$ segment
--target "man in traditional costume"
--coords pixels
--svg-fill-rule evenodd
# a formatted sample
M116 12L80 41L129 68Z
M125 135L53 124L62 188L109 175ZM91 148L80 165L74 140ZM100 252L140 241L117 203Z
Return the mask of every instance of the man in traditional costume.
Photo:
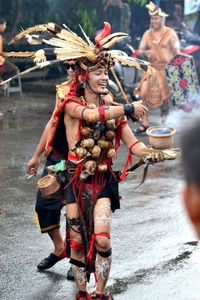
M138 52L138 56L142 57L147 58L151 66L155 68L155 72L151 75L144 74L135 93L140 95L146 107L150 107L154 108L160 106L161 108L161 120L163 127L165 124L166 118L169 112L169 103L170 105L169 97L170 97L165 71L165 65L171 60L173 56L180 52L180 45L178 37L175 31L170 28L165 26L165 19L168 15L165 13L157 6L151 2L145 6L149 9L150 21L150 29L145 32L142 38L139 48ZM144 133L149 126L148 111L143 117L141 126L137 129L134 130L134 133L139 134Z
M67 256L69 257L70 253L68 248L68 253L66 253L66 241L64 241L60 230L60 220L61 210L64 205L62 199L49 199L43 196L42 195L39 189L38 190L36 200L36 204L35 208L36 214L34 218L36 222L37 221L42 233L48 233L51 238L54 245L54 251L47 257L40 262L36 267L40 270L45 270L50 268L56 264L59 261ZM32 157L27 165L27 173L36 175L40 161L40 156L44 153L46 160L45 166L42 174L42 178L48 174L47 167L57 164L61 161L60 157L48 144L52 134L53 129L55 122L54 117L54 113L61 105L64 97L66 97L75 78L75 60L70 60L63 63L66 69L68 76L68 80L61 84L56 87L57 92L56 95L56 101L54 111L44 130L39 143ZM67 274L67 278L73 280L73 273L71 267Z
M57 125L51 145L58 150L63 148L59 145L60 139L56 137L60 132L60 128L65 125L68 148L68 158L65 171L64 198L66 205L67 218L70 230L71 262L75 279L79 289L76 299L91 299L86 291L87 273L93 271L94 257L94 244L96 251L96 257L95 268L97 279L97 290L91 295L92 299L113 299L104 292L104 291L109 274L111 263L110 228L111 224L111 212L119 208L119 201L118 184L116 176L111 167L112 158L115 156L121 138L131 151L129 152L140 156L142 151L147 149L142 142L137 141L126 122L125 115L129 116L133 114L133 109L135 109L134 116L141 116L146 109L141 105L126 104L125 106L112 106L112 102L106 103L102 96L105 92L108 81L108 75L109 63L107 64L103 61L100 67L97 63L92 65L87 61L83 63L77 72L76 81L72 87L60 110L56 111L57 121Z
M34 218L37 221L42 233L48 233L52 240L54 245L54 251L47 257L40 262L36 267L40 270L45 270L50 268L56 264L60 260L70 255L70 251L66 249L66 244L63 239L62 235L60 231L60 212L64 205L62 199L51 199L44 197L41 193L39 189L37 193L35 211L36 209L36 214ZM55 122L54 115L55 111L60 107L64 98L66 97L75 78L75 60L70 60L63 63L67 71L68 75L68 80L65 82L57 86L56 101L54 111L49 121L46 126L39 143L32 157L27 165L27 173L36 175L40 161L40 158L43 152L46 159L45 166L41 177L46 176L48 172L47 167L52 166L60 162L61 160L60 156L49 146L49 140L50 140ZM71 269L67 273L67 279L73 279L73 273ZM112 99L109 94L105 96L108 99Z
M76 80L72 86L68 95L65 99L62 106L55 114L57 120L55 130L55 134L50 142L51 146L60 151L67 161L65 173L64 198L70 235L71 257L70 261L73 267L74 276L79 289L76 299L112 299L105 291L105 287L108 279L111 265L111 249L110 240L111 212L120 207L119 202L118 184L116 175L111 168L112 163L112 159L115 155L122 139L129 149L131 153L140 156L147 150L144 144L136 139L131 130L127 124L126 117L133 116L141 116L146 110L144 106L139 103L113 106L112 101L107 102L105 98L106 88L108 81L108 69L113 66L113 60L106 51L102 51L94 62L87 59L80 61L80 66L76 71ZM90 296L86 290L86 286L88 275L95 269L97 281L97 290ZM61 141L59 137L61 130L66 134L66 140L61 146Z
M112 254L110 240L111 212L120 208L118 186L118 181L125 178L127 165L133 154L141 158L147 157L157 161L163 161L163 155L156 151L148 148L142 142L137 140L127 123L127 118L141 117L148 109L139 102L122 105L115 103L110 99L106 99L108 79L108 71L114 64L114 60L149 71L148 66L145 62L128 56L123 51L107 50L118 41L128 35L123 33L110 34L111 30L109 24L105 22L105 28L95 39L95 46L83 31L86 42L69 29L64 29L53 23L33 27L19 34L14 41L28 34L32 31L47 31L54 35L49 40L38 37L33 37L39 42L54 46L54 48L44 48L32 54L39 66L49 65L47 61L50 56L55 60L77 59L79 63L76 69L76 77L67 96L63 98L62 104L54 114L55 122L53 133L48 145L54 149L66 162L60 181L63 188L63 201L66 205L66 210L69 229L69 236L71 252L70 261L73 267L73 272L79 291L75 298L80 300L95 299L113 300L113 298L106 293L105 289L110 270ZM117 150L120 145L121 139L129 149L128 159L124 170L120 176L112 170L112 160L116 155ZM90 273L96 271L97 288L91 295L87 292L86 285Z
M105 18L105 20L109 22L111 25L114 32L119 32L120 30L120 26L121 12L123 4L123 1L121 0L107 0L104 6Z

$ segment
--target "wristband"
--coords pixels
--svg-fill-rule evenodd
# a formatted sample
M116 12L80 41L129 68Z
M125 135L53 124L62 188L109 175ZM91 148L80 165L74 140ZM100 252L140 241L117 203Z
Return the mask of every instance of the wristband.
M137 143L143 142L139 140L138 140L132 144L129 149L130 154L132 149Z
M132 115L133 115L133 114L135 111L134 105L132 104L125 104L124 106L123 104L124 110L124 114L128 117Z

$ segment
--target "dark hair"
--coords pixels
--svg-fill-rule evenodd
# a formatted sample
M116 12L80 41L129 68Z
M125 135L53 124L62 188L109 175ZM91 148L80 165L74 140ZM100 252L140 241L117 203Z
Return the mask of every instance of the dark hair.
M195 123L188 129L182 134L181 138L182 160L185 176L188 183L194 183L199 189L200 187L200 140L199 136L200 132L200 121L198 121Z
M82 82L78 82L76 90L76 95L79 96L79 97L84 95L84 86Z
M84 95L84 92L85 84L81 83L83 82L78 82L76 90L76 95L79 97ZM75 64L75 74L77 74L79 72L83 71L80 66L78 60Z
M1 25L5 23L6 22L5 18L1 17L0 18L0 23Z

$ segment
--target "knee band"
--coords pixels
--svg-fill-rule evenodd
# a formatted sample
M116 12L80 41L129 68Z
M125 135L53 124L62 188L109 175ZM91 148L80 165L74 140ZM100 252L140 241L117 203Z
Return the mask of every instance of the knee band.
M80 250L84 249L84 245L81 243L79 243L70 239L70 246L71 248L76 250Z
M112 248L109 249L109 250L105 252L99 251L97 251L100 256L104 258L105 258L109 257L112 253Z
M85 263L82 262L72 258L71 257L69 262L74 265L82 268L85 268Z
M80 219L79 217L77 218L71 218L71 219L69 218L67 219L68 223L69 229L72 230L77 233L80 233ZM78 228L77 230L73 228L73 226L77 226Z

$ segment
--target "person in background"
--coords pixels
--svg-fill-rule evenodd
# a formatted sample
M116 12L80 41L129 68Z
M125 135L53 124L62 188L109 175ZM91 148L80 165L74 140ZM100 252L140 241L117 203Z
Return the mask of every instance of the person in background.
M7 80L7 79L12 77L17 73L18 69L18 67L14 65L14 64L7 61L1 54L3 51L3 37L1 33L2 33L5 31L6 27L6 20L2 17L0 17L0 65L2 66L0 69L0 81L2 81Z
M122 6L121 13L121 17L120 21L121 23L120 27L120 31L124 32L129 33L131 17L131 12L129 3L123 3Z
M197 234L198 238L200 238L200 154L199 156L200 150L200 139L198 138L200 130L200 121L198 121L195 123L182 134L181 142L182 156L182 160L185 178L186 180L185 186L183 190L183 199L187 212Z
M113 32L118 32L121 30L120 27L121 12L123 1L121 0L107 0L107 1L104 6L105 20L109 22L110 23L113 30Z
M150 2L150 4L145 6L148 8L150 16L150 29L145 32L142 38L138 51L138 57L142 57L148 60L151 65L155 70L154 74L149 75L145 74L142 78L140 82L136 92L133 94L138 94L142 99L144 104L148 107L161 107L161 120L162 126L166 126L165 125L166 118L169 112L170 97L165 71L165 66L174 56L180 52L180 43L177 35L175 31L170 28L165 26L165 19L168 15L161 11L159 7ZM142 118L142 123L139 128L135 129L133 133L138 134L145 133L147 128L149 127L148 110Z
M37 266L38 269L43 270L51 268L55 264L62 259L66 257L66 246L61 233L60 228L60 218L61 210L63 206L62 200L58 199L48 199L42 196L40 190L38 190L37 195L35 208L41 229L41 233L48 233L52 240L54 245L54 251L46 258L41 261ZM27 165L27 173L36 175L40 161L40 157L43 152L46 158L46 162L42 175L43 178L46 174L47 176L47 171L46 167L52 165L58 164L61 160L60 156L57 155L53 149L48 146L49 139L50 139L55 121L54 118L54 112L53 113L44 130L39 143L35 151L33 156ZM68 76L68 80L60 85L57 86L56 102L54 111L56 111L62 103L63 95L67 95L74 80L75 74L75 61L71 60L63 62L66 69ZM68 279L73 279L73 273L70 267L67 276Z

